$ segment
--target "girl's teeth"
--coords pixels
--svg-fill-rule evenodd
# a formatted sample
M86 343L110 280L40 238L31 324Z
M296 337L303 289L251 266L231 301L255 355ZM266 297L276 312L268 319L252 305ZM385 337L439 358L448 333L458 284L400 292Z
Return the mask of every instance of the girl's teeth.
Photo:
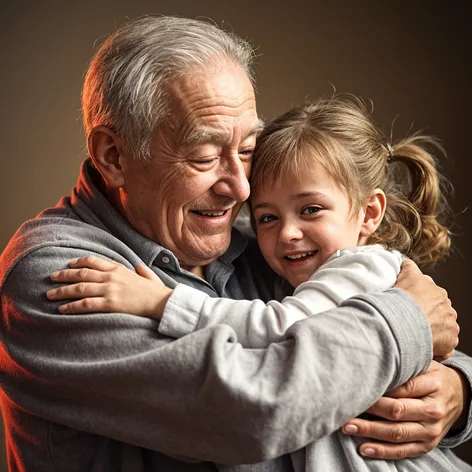
M313 255L315 253L312 251L310 252L302 253L295 255L286 256L288 259L293 260L301 259L302 258Z

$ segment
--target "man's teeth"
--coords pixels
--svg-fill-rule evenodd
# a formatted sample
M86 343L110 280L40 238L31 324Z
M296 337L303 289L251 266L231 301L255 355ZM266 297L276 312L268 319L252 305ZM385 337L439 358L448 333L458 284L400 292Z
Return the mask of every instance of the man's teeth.
M212 212L208 211L195 211L199 214L203 216L211 216L215 217L222 216L227 212L225 211L216 211Z
M312 256L315 252L316 251L309 251L311 252L302 253L294 255L290 255L284 256L287 258L291 260L295 260L303 258L308 256Z

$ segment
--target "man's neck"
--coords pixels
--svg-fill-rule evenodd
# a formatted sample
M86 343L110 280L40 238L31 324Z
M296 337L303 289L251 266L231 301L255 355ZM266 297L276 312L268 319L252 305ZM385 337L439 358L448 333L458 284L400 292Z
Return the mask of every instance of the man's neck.
M205 266L198 266L192 267L181 265L181 267L189 272L190 272L198 277L199 277L204 280L206 280L206 273Z

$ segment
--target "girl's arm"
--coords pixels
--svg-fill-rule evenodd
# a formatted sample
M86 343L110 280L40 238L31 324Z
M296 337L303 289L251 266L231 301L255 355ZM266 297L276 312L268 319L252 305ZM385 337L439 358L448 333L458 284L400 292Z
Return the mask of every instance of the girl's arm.
M401 266L400 253L387 251L379 246L366 246L339 251L330 258L309 280L298 287L292 296L284 298L281 302L271 301L266 304L260 300L234 300L222 298L212 298L196 289L180 284L172 291L164 286L150 269L139 265L137 271L140 276L119 265L95 259L88 261L89 275L81 293L82 299L62 306L62 313L78 313L98 311L120 311L161 320L158 330L162 334L177 338L211 325L224 324L231 326L237 334L237 339L244 347L261 348L284 339L286 330L297 321L338 306L346 299L359 294L383 291L392 287L395 282ZM59 299L57 290L47 294Z
M173 290L165 286L159 277L149 268L143 264L136 265L136 273L117 262L92 256L87 256L69 261L69 269L60 270L49 275L52 282L69 284L45 292L50 300L76 299L59 306L59 311L64 314L75 313L119 312L136 315L158 320L161 318L166 303Z

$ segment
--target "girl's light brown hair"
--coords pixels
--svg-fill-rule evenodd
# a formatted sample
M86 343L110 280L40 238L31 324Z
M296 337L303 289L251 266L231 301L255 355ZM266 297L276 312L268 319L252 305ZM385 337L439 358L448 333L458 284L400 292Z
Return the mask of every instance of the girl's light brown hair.
M391 249L396 249L411 258L421 266L430 265L448 254L451 246L450 233L446 225L450 212L445 196L445 191L449 184L439 173L435 153L443 153L443 149L437 140L430 136L414 134L391 144L373 120L364 103L358 98L351 96L342 97L337 96L329 99L321 99L290 110L268 124L258 139L251 178L252 192L263 189L281 180L287 174L296 176L310 168L311 163L318 162L324 166L329 175L346 190L351 201L353 211L357 211L376 188L383 189L387 199L387 208L382 222L375 233L370 236L368 244L380 243Z

